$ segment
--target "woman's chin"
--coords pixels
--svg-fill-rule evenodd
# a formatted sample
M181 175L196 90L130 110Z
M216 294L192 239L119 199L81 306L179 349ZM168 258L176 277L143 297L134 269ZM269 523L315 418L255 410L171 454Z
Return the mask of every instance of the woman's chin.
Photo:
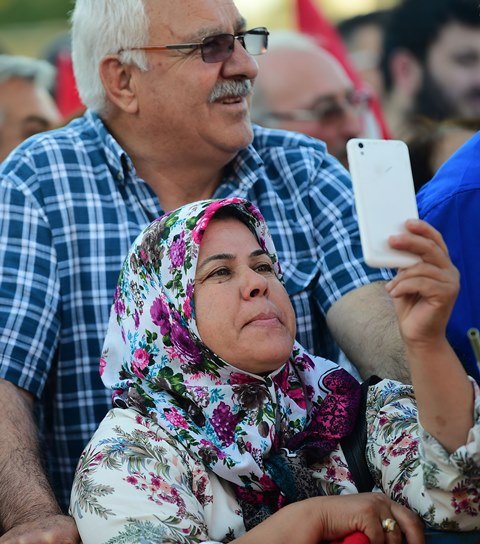
M293 341L287 341L282 344L276 343L276 339L268 337L268 345L264 350L260 345L255 350L255 344L252 344L252 349L244 350L241 360L236 364L231 364L235 367L253 374L262 375L268 374L277 370L286 363L292 353ZM272 346L276 347L272 351Z

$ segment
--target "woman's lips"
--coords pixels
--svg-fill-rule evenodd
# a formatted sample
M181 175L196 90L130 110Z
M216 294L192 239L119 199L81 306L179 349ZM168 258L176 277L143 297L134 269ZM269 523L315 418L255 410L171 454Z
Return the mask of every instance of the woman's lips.
M266 327L274 325L280 324L280 319L276 314L268 312L269 313L260 313L256 315L245 324L247 325L266 326Z

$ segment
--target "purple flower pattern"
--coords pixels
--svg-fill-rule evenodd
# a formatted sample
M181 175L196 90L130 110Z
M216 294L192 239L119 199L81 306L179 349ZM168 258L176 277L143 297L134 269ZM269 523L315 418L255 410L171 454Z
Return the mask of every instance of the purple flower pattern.
M161 296L157 297L152 304L150 311L152 322L159 327L160 333L164 336L170 333L171 329L170 320L170 315L168 305L164 303Z

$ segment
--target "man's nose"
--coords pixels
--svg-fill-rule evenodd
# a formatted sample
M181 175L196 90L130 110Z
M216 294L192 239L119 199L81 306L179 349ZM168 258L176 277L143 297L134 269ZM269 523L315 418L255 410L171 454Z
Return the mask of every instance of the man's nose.
M340 125L340 129L344 137L348 139L356 137L359 137L362 133L364 125L364 117L362 113L355 109L351 107L345 109Z
M243 77L244 79L254 80L258 73L258 65L254 57L250 54L247 51L239 40L235 40L233 53L227 60L223 62L222 69L222 75L225 79L238 77L237 78Z

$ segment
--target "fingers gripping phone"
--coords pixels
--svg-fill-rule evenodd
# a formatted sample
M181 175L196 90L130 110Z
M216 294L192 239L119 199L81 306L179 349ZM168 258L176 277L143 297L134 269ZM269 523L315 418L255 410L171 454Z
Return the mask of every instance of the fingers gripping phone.
M407 145L403 141L359 138L348 141L347 151L357 211L362 249L365 261L369 266L397 268L407 267L419 261L419 257L409 253L392 249L388 244L389 236L405 232L404 224L407 219L418 218L418 214L412 173Z

